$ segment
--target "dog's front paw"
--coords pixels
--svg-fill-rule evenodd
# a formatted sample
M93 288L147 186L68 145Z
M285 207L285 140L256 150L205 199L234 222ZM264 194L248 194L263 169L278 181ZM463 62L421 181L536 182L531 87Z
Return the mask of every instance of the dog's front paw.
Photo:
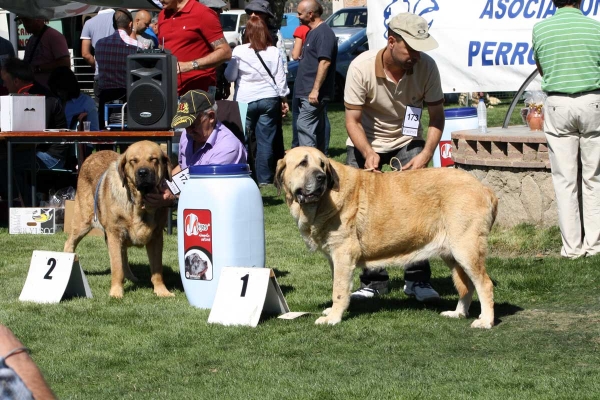
M109 295L113 298L117 298L119 299L123 298L123 296L124 292L123 287L111 287Z
M324 325L326 324L331 325L335 325L341 322L341 318L334 318L331 316L326 316L318 318L315 322L315 324L320 325Z
M332 309L331 307L327 308L321 313L325 316L329 315Z
M463 319L467 317L469 315L466 315L457 311L446 311L439 314L445 317L450 318Z
M166 287L162 287L158 288L155 288L154 290L155 294L159 297L174 297L175 295L175 294L167 290Z
M472 328L491 329L493 326L493 321L489 321L482 319L476 319L471 325Z

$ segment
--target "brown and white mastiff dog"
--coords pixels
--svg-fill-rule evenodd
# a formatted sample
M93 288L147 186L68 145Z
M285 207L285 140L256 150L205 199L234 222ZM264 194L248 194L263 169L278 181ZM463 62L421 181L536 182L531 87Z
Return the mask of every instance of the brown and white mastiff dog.
M134 282L138 281L129 268L127 253L127 248L133 246L146 246L151 272L151 279L154 286L154 292L161 297L174 296L164 285L162 272L163 230L167 222L168 208L153 209L145 208L143 199L144 195L156 190L165 178L170 180L171 168L169 159L157 144L149 141L141 141L131 145L122 156L112 151L101 151L91 155L83 164L78 179L74 210L74 215L69 237L63 251L73 253L81 239L94 227L104 230L109 253L111 268L111 283L110 296L117 298L123 297L123 282L125 277Z
M327 256L333 271L333 306L324 311L324 316L316 320L316 324L338 324L349 305L354 268L358 267L363 269L402 265L439 255L451 269L454 283L460 297L456 310L443 312L444 317L466 318L475 288L481 304L481 316L470 325L477 328L491 328L494 324L493 285L486 271L487 238L497 213L497 199L493 192L467 173L459 170L440 168L398 172L374 173L347 166L329 159L315 148L299 147L289 151L277 165L275 185L284 191L287 204L308 247L312 250L320 250Z

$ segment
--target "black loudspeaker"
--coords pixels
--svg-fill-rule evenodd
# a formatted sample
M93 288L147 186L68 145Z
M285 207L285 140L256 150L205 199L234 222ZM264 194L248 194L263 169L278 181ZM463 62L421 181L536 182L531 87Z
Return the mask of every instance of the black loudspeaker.
M127 56L127 70L129 71L127 79L127 128L134 130L171 130L171 123L177 109L177 58L168 52L157 52L155 53L138 53Z

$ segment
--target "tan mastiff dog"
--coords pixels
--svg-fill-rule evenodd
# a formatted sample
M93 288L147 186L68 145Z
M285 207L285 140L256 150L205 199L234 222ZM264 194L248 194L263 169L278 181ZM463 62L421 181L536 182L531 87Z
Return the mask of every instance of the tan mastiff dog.
M152 209L144 207L143 195L156 190L164 179L170 179L171 170L170 161L157 144L149 141L141 141L131 145L122 156L112 151L100 151L87 158L82 166L78 179L74 210L74 215L69 237L63 251L73 253L81 239L94 227L104 230L109 253L111 268L111 282L110 297L123 298L123 282L125 277L136 283L128 263L127 248L133 246L146 246L151 272L151 279L154 286L154 292L161 297L174 296L164 285L162 272L163 230L167 222L168 208Z
M456 169L437 168L398 172L374 173L347 166L329 159L316 148L299 147L288 151L284 159L278 161L274 185L284 191L287 204L308 247L312 250L320 250L328 257L333 273L333 307L324 311L325 316L316 320L316 324L338 324L349 305L354 268L379 268L394 265L402 265L440 255L452 271L453 281L460 295L456 310L443 312L446 317L467 318L474 289L478 292L482 313L470 326L478 328L491 328L494 324L493 285L486 271L487 238L497 213L497 199L493 192L467 173Z

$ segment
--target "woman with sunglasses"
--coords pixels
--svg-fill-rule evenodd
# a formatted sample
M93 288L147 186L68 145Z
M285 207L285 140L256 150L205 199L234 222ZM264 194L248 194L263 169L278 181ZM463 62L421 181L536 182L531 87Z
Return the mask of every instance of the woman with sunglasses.
M281 133L282 116L288 112L289 108L286 97L289 93L281 55L277 48L272 45L272 39L266 24L262 19L253 14L246 24L245 39L246 44L234 47L232 58L225 71L225 76L229 82L235 81L235 89L234 100L248 103L246 122L247 145L252 155L252 131L256 136L256 150L254 170L258 184L262 186L273 183L276 160L274 149L276 138Z

